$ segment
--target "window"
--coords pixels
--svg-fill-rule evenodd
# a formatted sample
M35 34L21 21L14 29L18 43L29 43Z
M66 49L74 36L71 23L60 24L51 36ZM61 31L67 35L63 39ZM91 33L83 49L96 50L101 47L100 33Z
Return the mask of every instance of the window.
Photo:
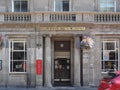
M118 40L112 40L114 41L110 40L112 41L106 40L105 39L102 43L102 71L106 71L113 70L117 69L118 71L118 59L119 61L118 56Z
M70 7L70 1L68 0L55 0L55 11L69 11Z
M28 10L28 4L27 0L14 0L14 12L27 12Z
M10 50L9 52L10 58L9 62L10 60L10 72L26 72L26 63L27 57L26 42L24 41L10 41L9 43L10 49L9 47Z
M109 12L114 12L115 10L115 0L100 0L100 11L104 12L108 11Z

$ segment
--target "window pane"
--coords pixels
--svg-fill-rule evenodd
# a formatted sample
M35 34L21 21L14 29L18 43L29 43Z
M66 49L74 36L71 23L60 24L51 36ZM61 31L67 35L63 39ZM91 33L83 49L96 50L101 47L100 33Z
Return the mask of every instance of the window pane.
M27 1L22 1L21 4L21 12L27 12L27 6L28 8L27 4Z
M55 0L55 11L61 11L62 10L61 7L62 9L62 5L61 2L63 1L59 0Z
M69 4L69 0L55 0L55 11L69 11L69 7L70 9Z
M108 6L110 9L111 7L114 8L114 4L112 3L111 5L111 2Z
M100 4L102 2L107 2L107 0L100 0Z
M113 0L100 0L100 11L112 11L113 12L115 8L115 1ZM104 8L103 9L103 7L104 7Z
M100 5L101 9L103 7L107 7L106 3L101 3Z
M109 10L107 11L114 11L114 8L112 7L107 9Z
M16 12L20 12L20 1L14 1L14 11Z
M65 0L64 2L63 0L63 11L69 11L69 0Z
M13 60L26 60L26 53L23 52L25 51L21 52L13 52Z
M113 42L106 42L105 44L105 48L103 49L108 50L115 50L115 43Z
M14 61L13 64L13 72L24 72L24 61Z
M24 50L24 43L22 42L14 42L14 50Z
M117 68L118 64L117 66L118 62L111 61L107 61L106 63L105 61L105 69L115 69L116 68L117 70L116 66Z
M28 4L27 0L16 0L18 1L14 1L14 11L17 12L27 12L28 8Z
M111 60L115 60L115 52L110 52L109 55L109 59Z

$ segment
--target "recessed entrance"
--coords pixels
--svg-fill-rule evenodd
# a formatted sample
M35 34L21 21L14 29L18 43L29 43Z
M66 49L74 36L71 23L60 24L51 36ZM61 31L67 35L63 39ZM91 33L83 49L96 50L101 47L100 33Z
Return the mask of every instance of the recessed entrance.
M57 86L66 86L71 84L71 42L69 41L54 41L54 85Z

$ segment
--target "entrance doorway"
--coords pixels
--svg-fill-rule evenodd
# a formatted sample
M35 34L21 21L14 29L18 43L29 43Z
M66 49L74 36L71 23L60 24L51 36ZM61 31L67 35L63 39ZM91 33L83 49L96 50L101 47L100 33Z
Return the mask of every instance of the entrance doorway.
M71 41L69 40L65 41L54 41L54 85L57 86L67 86L71 84Z

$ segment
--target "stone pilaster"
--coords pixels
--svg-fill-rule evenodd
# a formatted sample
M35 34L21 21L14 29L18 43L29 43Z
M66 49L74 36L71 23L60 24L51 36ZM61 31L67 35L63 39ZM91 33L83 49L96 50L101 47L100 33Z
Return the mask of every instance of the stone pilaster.
M48 87L49 87L53 86L51 84L51 39L49 35L48 34L45 38L45 65L44 63L45 67L44 70L45 68L45 76L44 74L45 80L44 78L45 82L44 85Z
M79 43L80 39L78 35L74 37L74 86L80 86L81 85L80 82L80 49L79 49L77 44Z

